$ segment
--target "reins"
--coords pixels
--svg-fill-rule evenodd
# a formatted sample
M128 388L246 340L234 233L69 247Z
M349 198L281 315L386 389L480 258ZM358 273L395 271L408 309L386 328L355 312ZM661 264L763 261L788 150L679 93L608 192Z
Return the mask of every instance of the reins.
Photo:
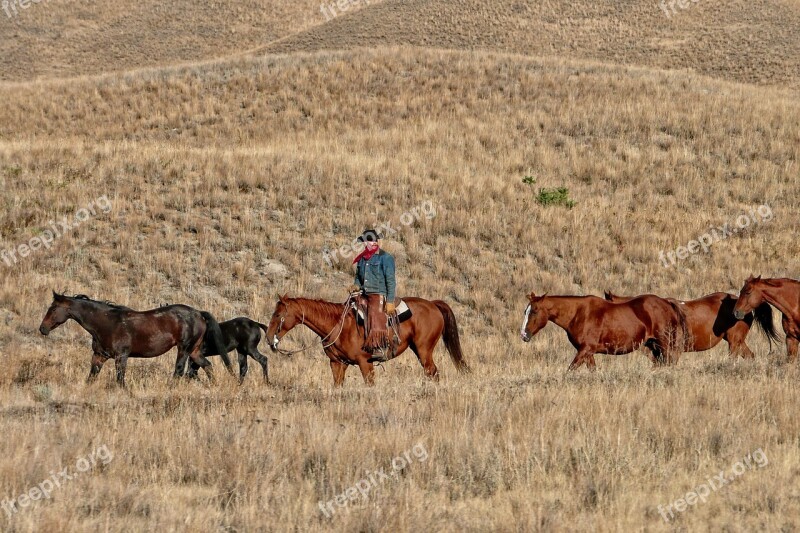
M321 340L324 349L328 348L336 343L342 334L344 327L344 323L353 298L351 293L344 304L343 311L338 325L340 330L334 339L326 345L325 342L333 333L336 329L336 326L326 335ZM311 348L311 346L303 346L302 348L295 350L284 350L277 347L277 351L283 355L288 356L303 352ZM301 320L301 324L305 324L305 311L303 308L303 314Z

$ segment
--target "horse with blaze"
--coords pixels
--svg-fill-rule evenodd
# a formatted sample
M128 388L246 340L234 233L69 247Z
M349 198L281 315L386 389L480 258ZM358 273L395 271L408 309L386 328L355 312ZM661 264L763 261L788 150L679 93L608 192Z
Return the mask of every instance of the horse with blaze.
M521 339L526 343L551 321L566 331L570 341L577 350L577 354L569 366L569 370L575 370L584 364L593 371L596 366L594 354L625 354L635 351L642 345L650 349L649 356L654 365L676 364L680 355L690 341L684 313L677 305L659 297L650 295L641 296L624 303L613 303L595 296L537 296L532 292L529 296L520 333Z

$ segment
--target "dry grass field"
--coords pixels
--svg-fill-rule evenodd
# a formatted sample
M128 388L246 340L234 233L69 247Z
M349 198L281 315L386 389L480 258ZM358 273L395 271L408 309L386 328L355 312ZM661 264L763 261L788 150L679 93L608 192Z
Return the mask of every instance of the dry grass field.
M597 357L598 371L565 371L574 353L565 334L551 323L527 345L518 338L527 294L654 293L689 299L718 290L737 292L748 274L799 277L800 115L796 2L734 2L713 13L714 0L701 0L667 20L654 3L617 7L572 3L374 2L326 22L315 3L243 3L51 2L32 5L10 23L1 16L3 81L0 86L0 329L0 420L6 436L0 443L0 527L4 531L536 531L797 530L800 526L800 369L756 330L747 338L756 360L731 360L725 347L684 355L677 367L653 370L643 353ZM217 367L218 383L172 381L173 355L129 362L126 391L116 388L110 361L95 384L86 385L92 339L73 321L43 337L37 331L54 289L108 299L139 309L180 302L210 311L220 320L242 315L268 322L279 292L343 301L351 278L349 257L327 263L322 251L348 244L366 225L390 224L385 246L398 260L400 294L444 299L455 309L471 375L458 375L443 349L436 351L442 382L430 384L410 352L377 369L377 386L368 388L354 368L337 390L317 338L301 327L288 335L285 347L314 346L290 358L269 352L272 384L262 384L255 366L241 387ZM751 226L667 268L659 256L745 215ZM102 207L49 245L21 258L17 247L90 204ZM15 513L7 505L65 468L75 477ZM722 472L734 479L678 513L674 503ZM637 34L677 40L693 54L649 53ZM541 191L565 187L572 207L547 203ZM580 9L594 23L578 24L570 13Z

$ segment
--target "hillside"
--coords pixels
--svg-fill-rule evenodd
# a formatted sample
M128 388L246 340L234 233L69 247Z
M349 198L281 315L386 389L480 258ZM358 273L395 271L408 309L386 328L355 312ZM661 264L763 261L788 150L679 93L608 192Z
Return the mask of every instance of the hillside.
M243 0L232 2L213 0L142 0L134 2L119 0L47 0L31 4L25 9L17 5L16 15L10 6L7 12L0 10L0 81L19 81L42 77L69 77L189 62L239 54L325 21L319 10L319 3L312 0L294 0L290 2L265 2L258 0Z
M298 33L267 46L267 52L274 53L407 45L464 50L495 50L533 56L554 56L669 69L686 69L718 78L749 83L800 87L800 3L795 0L704 0L689 2L686 9L667 7L668 17L656 0L630 0L615 2L595 2L590 0L529 2L517 0L482 1L477 0L387 0L353 14Z
M3 531L552 531L793 530L800 527L798 416L800 368L755 330L747 338L756 360L730 359L724 342L708 352L683 354L678 366L653 370L645 355L597 356L598 371L565 371L575 352L564 332L551 323L527 345L518 338L528 294L649 293L688 299L714 291L737 292L747 275L799 276L800 102L797 98L796 3L696 2L665 25L655 5L376 1L324 23L316 5L295 1L266 10L262 4L116 2L35 4L14 22L19 40L4 40L0 109L0 412L0 504L16 498L52 474L104 449L108 459L15 513L0 512ZM284 348L310 348L289 358L269 351L271 384L262 383L256 364L241 387L215 361L217 383L173 381L174 354L128 362L127 391L115 388L113 361L87 386L92 339L73 321L43 337L37 330L55 290L82 293L141 309L179 302L209 311L222 320L244 315L268 323L279 293L343 301L352 279L350 254L330 255L372 225L389 227L385 247L397 257L399 294L446 300L453 308L471 375L458 375L441 347L435 355L442 382L428 383L411 352L376 369L376 388L365 387L357 368L349 369L343 389L335 389L318 338L301 326L284 338ZM665 521L661 510L716 475L746 461L744 472L702 501ZM331 516L323 506L405 454L407 465ZM668 257L711 232L718 237L711 247L670 264ZM72 226L44 247L21 249L64 222Z

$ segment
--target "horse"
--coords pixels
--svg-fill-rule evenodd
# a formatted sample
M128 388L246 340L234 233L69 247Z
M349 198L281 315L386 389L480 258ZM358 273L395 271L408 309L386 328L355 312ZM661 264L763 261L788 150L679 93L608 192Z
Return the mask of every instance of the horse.
M687 343L688 333L685 316L681 308L673 303L653 295L640 296L624 303L613 303L595 296L537 296L532 292L525 310L520 336L523 341L527 342L550 321L565 330L571 343L577 349L577 354L569 366L569 370L575 370L585 363L590 370L596 369L594 354L626 354L634 351L644 344L650 351L649 357L655 366L666 364L676 364Z
M759 275L756 279L751 275L745 282L740 292L738 300L734 308L734 315L740 319L764 302L772 305L782 313L782 324L786 339L788 362L793 362L797 357L800 340L800 281L786 278L767 278L763 279Z
M692 340L691 346L687 346L687 351L701 352L711 349L724 339L729 344L729 356L734 357L753 358L754 354L746 343L746 337L754 321L767 338L771 349L773 340L779 343L779 338L775 330L771 308L768 303L763 303L754 309L753 313L747 313L741 321L732 314L738 297L722 292L715 292L694 300L682 301L670 298L666 299L682 308L686 316L686 321ZM634 298L615 295L606 290L604 296L606 300L618 303L629 301Z
M248 368L248 355L261 365L265 383L269 384L268 359L258 351L258 345L261 340L261 329L266 333L267 329L266 325L245 317L239 317L219 323L226 354L236 348L238 355L238 361L240 376L240 384L244 381ZM220 355L215 343L207 340L202 344L201 354L205 357ZM196 378L199 365L193 361L189 361L190 368L186 375L191 378Z
M185 305L171 305L141 312L111 302L94 300L85 295L67 296L53 291L53 300L39 327L40 333L46 336L53 330L70 319L74 320L92 336L93 356L87 382L93 382L107 359L115 359L117 385L124 387L127 358L150 358L159 356L177 346L178 352L174 376L181 377L188 357L213 379L210 363L201 353L201 346L206 339L218 347L227 370L232 373L230 360L227 355L219 325L211 314Z
M328 356L335 386L342 386L348 366L358 365L366 385L374 385L373 355L363 350L364 337L363 328L359 327L350 297L345 303L340 303L304 298L290 298L285 295L279 297L274 312L268 325L267 335L272 351L278 351L280 340L297 325L305 325L322 339L324 352ZM464 359L455 316L449 305L441 300L430 301L420 298L403 298L413 314L411 318L400 323L396 329L399 339L395 356L400 356L408 347L414 352L428 378L438 382L439 374L433 358L434 349L440 338L443 338L445 347L459 372L466 373L471 370Z

